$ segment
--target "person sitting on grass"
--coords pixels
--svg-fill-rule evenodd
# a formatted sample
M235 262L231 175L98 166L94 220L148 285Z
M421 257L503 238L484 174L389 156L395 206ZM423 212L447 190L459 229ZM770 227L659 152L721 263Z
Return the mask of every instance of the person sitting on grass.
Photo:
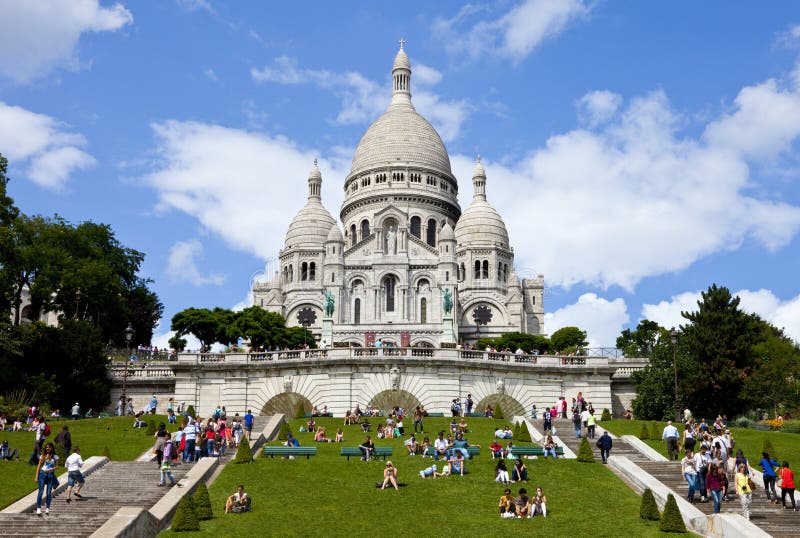
M444 432L440 431L437 438L434 442L434 457L435 461L438 461L439 457L447 457L448 449L448 444L444 437Z
M355 419L350 409L348 409L345 414L344 419L344 425L350 425L355 423Z
M308 432L315 432L316 428L316 424L313 418L310 418L307 422L307 426L306 428Z
M366 433L370 431L371 425L368 419L366 417L362 423L361 422L362 431Z
M367 435L364 441L358 446L362 453L362 461L366 461L370 459L374 455L375 447L369 435Z
M382 491L390 483L396 490L398 489L397 476L398 473L396 468L393 465L391 461L387 461L384 471L384 479L381 487Z
M465 461L463 457L459 451L455 451L448 460L449 474L458 474L463 476L465 469Z
M227 498L226 502L225 513L238 513L250 511L251 501L250 496L244 491L244 486L240 484L237 489L237 492Z
M0 458L9 461L13 459L19 460L19 452L17 448L10 447L7 440L4 440L0 446Z
M496 476L495 481L507 484L511 482L509 474L504 459L500 458L496 466L495 473Z
M334 442L339 443L343 442L344 441L344 437L342 428L338 428L335 438Z
M516 459L512 471L511 476L513 481L517 482L521 481L526 483L528 478L527 473L527 469L522 460L520 459Z
M516 516L518 518L527 518L529 513L530 501L525 488L519 488L519 494L514 500Z
M432 446L429 439L429 436L424 436L420 449L423 456L423 457L427 457L432 454L429 454L429 450Z
M510 489L506 488L502 496L501 496L498 504L501 518L515 518L515 509L514 498L512 494Z
M463 435L467 433L468 431L468 425L462 416L457 428L457 432Z
M489 447L492 454L493 459L498 457L502 458L504 454L504 449L502 444L495 439L492 442Z
M415 456L419 448L419 444L413 434L408 440L404 442L405 445L408 451L409 456Z
M325 428L323 427L318 427L314 438L315 442L323 442L327 443L331 442L331 440L325 436Z
M529 508L529 517L533 517L537 515L547 516L546 501L546 496L544 495L541 487L536 487L536 494L530 499Z

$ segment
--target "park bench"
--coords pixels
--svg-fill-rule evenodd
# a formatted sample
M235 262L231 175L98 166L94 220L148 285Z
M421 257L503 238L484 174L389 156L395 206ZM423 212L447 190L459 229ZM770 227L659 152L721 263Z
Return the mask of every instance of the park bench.
M269 455L271 458L275 456L306 456L307 459L317 454L317 447L313 446L287 447L289 446L268 446L264 448L264 456Z
M444 412L428 412L426 416L429 417L445 417Z
M467 451L471 458L473 458L480 455L480 447L476 446L468 446ZM425 452L422 456L433 457L435 454L435 449L431 445Z
M520 456L533 455L540 457L544 455L544 448L540 446L518 446L516 445L512 447L512 454L516 456ZM556 449L556 456L563 456L563 448L559 445Z
M343 447L341 449L340 456L346 456L349 462L350 456L357 457L362 457L362 450L358 447ZM393 448L386 446L382 446L377 448L376 446L373 454L375 458L380 457L385 460L387 456L393 456Z

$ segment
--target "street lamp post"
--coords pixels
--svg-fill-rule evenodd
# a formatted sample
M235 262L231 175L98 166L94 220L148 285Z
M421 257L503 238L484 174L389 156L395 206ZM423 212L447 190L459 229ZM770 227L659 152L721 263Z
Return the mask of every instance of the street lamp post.
M674 417L676 422L680 420L679 400L678 391L678 378L677 373L676 350L677 343L679 334L673 326L669 336L673 351L674 386Z
M126 359L124 365L122 396L122 415L127 415L127 405L126 382L128 373L130 357L130 345L136 332L133 328L130 322L124 332L126 344Z
M75 292L75 296L76 308L74 319L78 319L80 304L81 299L82 297L82 293L80 289L81 288L77 288Z

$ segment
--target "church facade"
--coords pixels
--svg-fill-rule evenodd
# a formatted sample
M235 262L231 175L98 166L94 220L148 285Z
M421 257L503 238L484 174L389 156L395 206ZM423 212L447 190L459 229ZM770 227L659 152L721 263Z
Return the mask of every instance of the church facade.
M459 184L451 169L449 155L436 129L414 109L411 97L411 66L402 45L393 63L391 100L386 111L372 123L357 145L350 172L344 180L345 198L337 222L323 205L321 195L322 175L315 162L308 179L308 200L289 225L283 249L279 253L279 269L268 283L255 283L252 290L255 304L284 316L289 326L307 326L324 344L369 346L376 342L404 347L437 347L450 343L472 344L480 337L495 337L507 332L543 333L543 276L520 280L514 269L514 253L504 221L487 200L487 175L478 158L472 177L473 201L463 213L457 199Z

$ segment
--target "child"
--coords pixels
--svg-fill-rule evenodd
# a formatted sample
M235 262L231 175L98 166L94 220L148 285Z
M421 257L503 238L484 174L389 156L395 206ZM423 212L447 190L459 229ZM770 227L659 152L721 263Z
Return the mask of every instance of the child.
M515 518L515 510L514 499L510 489L506 488L503 494L500 498L499 503L499 511L502 518Z
M431 466L420 471L419 474L421 478L425 478L436 475L438 470L436 464L431 465Z
M170 458L164 457L162 463L160 470L160 481L158 484L159 487L165 486L166 480L168 477L172 486L176 485L176 480L173 475L171 469L171 462Z

